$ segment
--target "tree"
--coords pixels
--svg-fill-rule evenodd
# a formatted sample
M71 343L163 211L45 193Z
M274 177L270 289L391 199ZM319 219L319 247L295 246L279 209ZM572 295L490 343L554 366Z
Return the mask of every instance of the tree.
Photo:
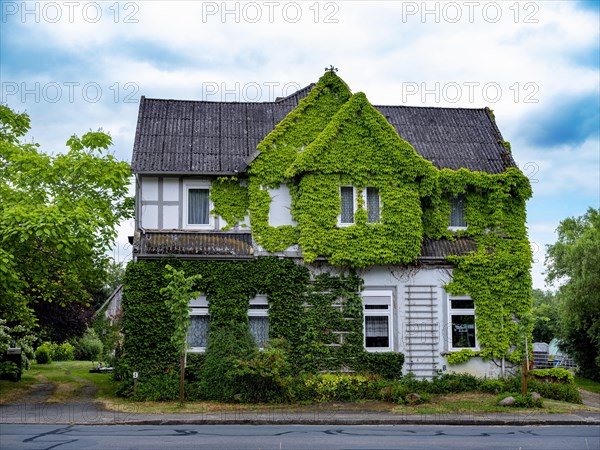
M171 266L167 264L165 277L169 283L166 287L161 289L160 293L166 296L165 304L171 314L175 326L170 340L180 353L180 402L183 403L184 399L184 382L186 359L187 345L187 331L190 325L190 319L189 315L190 309L189 302L200 294L193 288L202 277L198 274L186 277L184 271L175 269Z
M543 342L548 343L558 334L559 318L559 305L556 296L551 292L546 292L535 288L532 292L532 314L534 322L533 337L534 342Z
M109 135L101 131L86 133L80 138L74 134L67 142L68 152L53 156L40 151L39 144L22 142L31 125L26 113L16 113L4 105L0 105L0 317L7 319L9 324L21 324L30 330L36 327L35 305L45 302L66 305L72 302L87 304L92 302L91 291L103 286L108 258L106 254L116 236L116 226L124 219L132 216L132 199L127 197L130 171L128 163L118 161L107 151L113 141Z
M557 294L560 304L560 336L563 350L567 351L576 361L583 375L600 381L600 209L589 208L583 216L568 218L562 221L557 229L558 239L556 243L547 247L546 265L548 269L547 283L562 283Z

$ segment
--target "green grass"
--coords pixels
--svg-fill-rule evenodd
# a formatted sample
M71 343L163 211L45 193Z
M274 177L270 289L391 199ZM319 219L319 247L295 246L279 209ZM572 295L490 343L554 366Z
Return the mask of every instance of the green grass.
M479 414L500 413L523 414L539 413L546 414L566 414L583 410L598 411L597 408L586 407L582 405L546 399L543 399L543 408L515 408L498 406L496 395L483 393L471 392L464 393L433 396L430 402L419 405L412 406L402 405L396 406L393 410L394 413L411 415L416 414Z
M117 397L115 393L119 383L114 381L111 374L97 373L88 373L94 366L91 362L79 361L57 362L46 365L33 364L31 369L23 373L21 382L16 383L6 380L0 380L0 404L17 401L26 395L36 383L54 383L55 389L48 402L62 402L77 399L84 384L83 380L93 383L97 390L95 398L108 409L118 409L123 412L156 414L165 413L197 413L220 412L224 414L245 411L288 411L293 412L323 410L377 411L401 414L464 414L509 413L515 414L538 413L557 414L583 410L598 411L597 408L545 399L543 409L509 408L497 406L495 395L473 392L446 395L432 396L429 403L411 406L383 402L329 403L278 405L227 404L208 402L187 402L181 406L178 402L136 402ZM600 383L577 377L575 381L579 387L600 394Z
M24 371L20 382L14 382L6 380L0 380L0 404L13 402L27 395L36 383L52 383L55 387L54 392L48 400L49 403L63 402L78 398L85 383L77 379L83 379L92 383L97 389L96 398L100 399L109 398L116 398L115 393L118 383L112 380L111 374L99 374L89 373L89 369L93 368L94 364L88 361L57 361L50 364L33 364L30 370Z
M580 377L575 377L575 384L580 388L593 393L600 394L600 383L586 378Z

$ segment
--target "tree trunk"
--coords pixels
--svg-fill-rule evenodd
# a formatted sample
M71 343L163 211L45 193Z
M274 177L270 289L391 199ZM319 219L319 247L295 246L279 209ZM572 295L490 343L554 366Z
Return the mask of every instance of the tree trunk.
M185 350L181 353L180 362L180 403L184 403L184 380L185 374L186 356L186 352Z

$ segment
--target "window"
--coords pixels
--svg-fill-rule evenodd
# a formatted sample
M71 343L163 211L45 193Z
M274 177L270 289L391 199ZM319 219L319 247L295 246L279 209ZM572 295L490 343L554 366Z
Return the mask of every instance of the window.
M352 186L340 186L341 209L341 213L338 219L338 225L343 226L353 225L355 223L354 214L358 206L358 189ZM372 187L367 187L362 190L363 204L366 205L367 213L367 223L378 223L380 220L380 204L379 189Z
M463 229L467 229L467 224L465 219L464 202L464 195L460 194L450 200L451 207L451 211L450 222L449 228L454 230Z
M363 292L364 334L364 344L367 351L377 352L378 351L391 351L393 347L392 318L392 291L378 291L370 290Z
M191 311L189 313L191 320L187 335L187 342L190 347L189 352L202 352L206 349L208 341L209 318L208 302L206 296L201 296L190 302Z
M354 196L354 187L350 186L343 186L340 188L341 200L341 209L340 224L354 224L354 205L355 201Z
M366 201L368 216L367 223L378 223L380 214L380 206L379 189L372 187L366 187Z
M474 301L468 297L449 297L449 308L450 326L449 332L450 348L455 349L469 348L473 349L477 347L475 321L475 308Z
M267 344L269 340L269 333L268 302L267 297L263 295L260 295L250 300L248 313L250 330L254 337L259 348L264 348L265 344Z
M210 213L211 208L210 195L210 186L209 182L188 182L183 184L185 189L184 198L184 220L186 228L205 229L209 229L214 227L212 215Z

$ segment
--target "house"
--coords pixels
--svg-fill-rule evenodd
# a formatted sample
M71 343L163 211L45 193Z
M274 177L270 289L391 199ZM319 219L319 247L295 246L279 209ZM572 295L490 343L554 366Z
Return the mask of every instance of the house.
M525 223L525 202L531 195L530 183L518 168L490 110L371 105L364 93L354 93L334 71L327 71L316 83L274 102L252 103L141 99L132 162L136 183L136 226L132 264L128 267L123 298L125 337L124 351L130 367L139 367L143 361L157 361L157 371L168 352L169 319L158 291L164 282L161 271L167 262L203 275L203 294L191 303L190 352L204 351L210 327L246 320L260 346L273 337L284 337L295 351L298 363L315 370L350 370L358 352L402 352L405 357L403 372L427 378L451 370L495 377L522 359L525 328L518 320L531 308L530 250Z

